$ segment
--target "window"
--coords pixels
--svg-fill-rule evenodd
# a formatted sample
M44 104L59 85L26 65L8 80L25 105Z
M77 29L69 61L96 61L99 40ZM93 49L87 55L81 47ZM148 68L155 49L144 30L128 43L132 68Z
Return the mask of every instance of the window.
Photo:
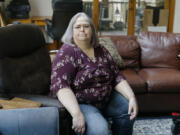
M172 32L173 26L174 8L175 0L104 0L100 1L96 0L91 0L91 10L92 11L88 13L91 14L91 17L95 17L93 19L95 25L98 30L99 35L132 35L137 34L142 30L148 30L148 29L152 30L158 26L160 31L161 30L165 30L168 32ZM164 29L159 27L160 26L164 27ZM94 9L92 6L95 5ZM99 4L94 4L95 2ZM82 1L86 1L88 0L84 0Z

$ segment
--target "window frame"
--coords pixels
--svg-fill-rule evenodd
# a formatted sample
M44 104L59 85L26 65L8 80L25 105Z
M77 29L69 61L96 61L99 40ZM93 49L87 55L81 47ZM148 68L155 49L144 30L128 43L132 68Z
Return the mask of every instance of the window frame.
M127 35L134 35L135 25L134 26L135 22L136 8L136 0L129 0L128 15L128 26ZM165 0L165 9L168 9L169 10L168 27L167 32L173 32L174 17L174 13L175 3L176 0ZM95 25L96 31L98 30L99 14L99 0L93 0L93 10L92 17L94 25Z

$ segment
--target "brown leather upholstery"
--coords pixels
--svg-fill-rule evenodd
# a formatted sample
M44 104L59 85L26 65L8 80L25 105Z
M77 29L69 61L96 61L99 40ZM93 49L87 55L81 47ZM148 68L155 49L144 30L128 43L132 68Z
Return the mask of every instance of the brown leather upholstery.
M138 102L139 108L139 112L151 114L154 113L162 114L163 113L170 113L174 111L180 111L180 93L152 93L148 93L146 94L138 94L136 95Z
M164 67L180 69L180 61L177 57L178 54L180 54L180 34L167 33L163 33L145 32L141 32L137 39L140 45L141 49L141 63L143 67Z
M139 68L140 62L139 64L140 54L140 47L138 43L136 41L136 37L134 36L110 36L116 47L119 53L122 57L124 61L126 67L131 68Z
M139 105L139 109L141 113L165 113L175 111L180 111L180 61L177 56L180 54L180 34L169 33L153 32L142 32L137 36L110 36L115 45L123 59L126 67L121 71L126 78L136 95Z
M147 93L146 84L146 82L139 76L135 70L131 69L126 69L122 71L123 74L126 78L128 82L131 86L132 88L136 95L137 92L138 93Z
M147 86L148 92L152 93L156 92L157 93L176 93L174 92L180 93L180 70L165 68L147 68L139 71L140 78L141 76L146 83L147 81Z

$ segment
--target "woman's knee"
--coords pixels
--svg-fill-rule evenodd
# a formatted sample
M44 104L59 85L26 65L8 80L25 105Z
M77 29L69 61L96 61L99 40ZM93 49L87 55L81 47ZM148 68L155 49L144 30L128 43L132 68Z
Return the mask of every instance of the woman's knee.
M96 124L92 123L93 124L87 124L86 134L84 135L109 135L110 133L110 129L108 125L108 122L106 121L97 121Z
M111 96L111 98L109 102L104 111L105 111L105 115L108 117L109 116L118 116L123 115L128 113L129 104L127 99L119 93L115 91L114 91Z
M106 120L99 110L95 107L94 106L81 104L80 106L81 110L83 113L85 117L86 126L86 130L85 135L109 135L109 129L107 120Z

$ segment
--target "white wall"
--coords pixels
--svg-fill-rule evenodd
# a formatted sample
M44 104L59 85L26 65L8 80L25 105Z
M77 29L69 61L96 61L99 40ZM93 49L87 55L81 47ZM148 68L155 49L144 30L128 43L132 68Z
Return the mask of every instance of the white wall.
M176 0L175 9L174 19L173 32L178 33L180 33L180 0Z

